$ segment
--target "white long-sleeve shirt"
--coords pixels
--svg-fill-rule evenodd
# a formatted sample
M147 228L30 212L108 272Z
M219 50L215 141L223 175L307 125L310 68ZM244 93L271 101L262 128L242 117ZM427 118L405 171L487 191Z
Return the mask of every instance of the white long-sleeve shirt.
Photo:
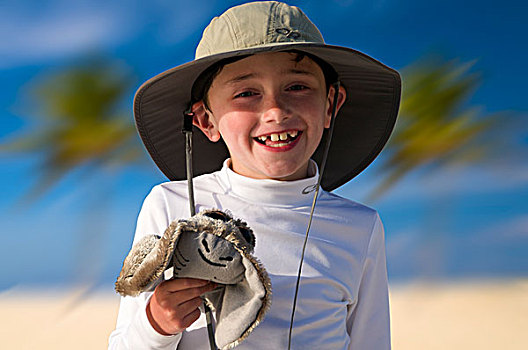
M367 207L325 191L320 191L306 249L294 322L292 349L331 349L382 350L390 348L389 314L387 279L383 228L377 212ZM316 183L318 175L297 181L258 180L242 176L229 169L227 160L220 171L194 178L197 210L213 208L230 211L234 217L247 222L256 236L255 256L261 261L268 273L272 284L272 304L263 321L236 349L286 349L294 292L302 246L314 193L306 190ZM146 316L145 308L151 293L144 293L138 297L122 297L116 328L109 338L109 349L170 349L209 350L208 339L204 314L182 334L171 336L160 335L151 326ZM161 234L173 220L190 217L186 182L168 182L155 187L147 197L139 214L134 242L148 234Z

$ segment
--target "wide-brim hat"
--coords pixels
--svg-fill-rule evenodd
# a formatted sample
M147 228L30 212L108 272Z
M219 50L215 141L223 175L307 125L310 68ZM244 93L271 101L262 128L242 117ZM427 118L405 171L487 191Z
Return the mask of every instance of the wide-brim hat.
M388 140L395 124L401 95L401 81L399 73L367 55L353 49L325 44L321 33L299 8L282 3L272 1L249 3L231 8L219 17L214 18L205 30L197 48L195 60L168 70L150 79L139 88L134 99L134 112L137 129L149 153L160 170L171 180L181 180L186 178L185 156L185 139L182 133L184 113L192 102L192 92L194 83L206 69L223 60L266 52L296 51L317 57L332 66L347 94L346 99L337 116L325 171L321 184L324 190L330 191L344 184L361 172L376 158ZM193 169L195 176L219 170L229 154L224 141L212 142L197 128L193 136ZM312 158L320 165L327 132L325 132L318 148Z

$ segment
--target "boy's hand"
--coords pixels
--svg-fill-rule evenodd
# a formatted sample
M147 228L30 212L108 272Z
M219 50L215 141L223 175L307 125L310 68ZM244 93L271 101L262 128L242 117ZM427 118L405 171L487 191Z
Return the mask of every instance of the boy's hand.
M188 278L181 278L179 279L173 279L163 282L156 287L152 296L147 305L146 311L148 319L154 329L159 333L163 335L171 335L180 333L188 327L198 319L200 315L200 311L198 308L204 301L199 297L206 292L213 290L217 284L204 280Z

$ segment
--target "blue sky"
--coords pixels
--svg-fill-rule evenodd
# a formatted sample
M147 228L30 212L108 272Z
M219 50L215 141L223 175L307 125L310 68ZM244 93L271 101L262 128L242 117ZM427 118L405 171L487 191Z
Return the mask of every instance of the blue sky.
M525 45L527 6L524 1L450 1L329 0L325 1L295 1L319 27L327 42L358 49L399 70L421 58L432 55L468 62L475 60L474 71L482 72L483 82L470 101L487 113L505 111L514 113L517 126L497 136L506 144L522 152L506 152L500 159L472 166L443 168L432 172L421 170L411 174L380 200L368 204L379 209L386 227L388 263L391 281L419 278L449 278L519 276L528 276L528 104L525 97L527 50ZM234 1L55 1L11 1L0 3L0 30L4 35L0 45L0 110L2 121L0 143L9 140L38 125L38 115L27 96L31 86L47 75L96 55L107 57L127 67L136 77L136 86L153 75L171 67L191 60L202 30L212 17L238 2ZM0 154L2 188L0 230L4 242L0 247L0 262L4 267L0 276L0 290L16 285L47 286L89 282L108 287L114 280L131 242L137 213L144 197L152 186L165 180L152 164L144 167L98 173L83 178L82 171L73 172L38 201L30 205L20 202L20 198L37 181L40 170L37 155ZM337 193L362 202L378 181L380 159L354 180L340 189ZM134 90L122 101L132 117L131 105Z

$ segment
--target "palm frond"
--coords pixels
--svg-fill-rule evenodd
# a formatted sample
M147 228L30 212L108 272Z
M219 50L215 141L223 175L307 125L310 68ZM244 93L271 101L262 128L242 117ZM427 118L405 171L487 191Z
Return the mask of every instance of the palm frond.
M465 164L478 162L487 158L494 147L489 140L494 139L488 136L499 127L504 119L504 113L485 114L477 107L470 105L470 98L481 82L480 74L470 71L476 62L462 63L455 61L441 61L437 59L430 59L415 64L403 70L403 94L399 117L395 130L386 148L384 162L380 169L382 180L369 197L371 201L380 197L409 173L420 168L438 169L439 166L447 164ZM484 138L489 141L483 143Z
M131 116L127 113L120 112L122 101L130 91L133 83L132 75L113 62L99 60L79 66L64 69L38 82L31 95L39 121L30 125L30 129L12 140L0 145L0 152L27 154L37 154L42 158L37 184L40 188L31 190L29 198L36 198L59 181L68 173L75 169L87 169L91 167L106 168L107 163L113 167L127 167L142 159L142 155Z

